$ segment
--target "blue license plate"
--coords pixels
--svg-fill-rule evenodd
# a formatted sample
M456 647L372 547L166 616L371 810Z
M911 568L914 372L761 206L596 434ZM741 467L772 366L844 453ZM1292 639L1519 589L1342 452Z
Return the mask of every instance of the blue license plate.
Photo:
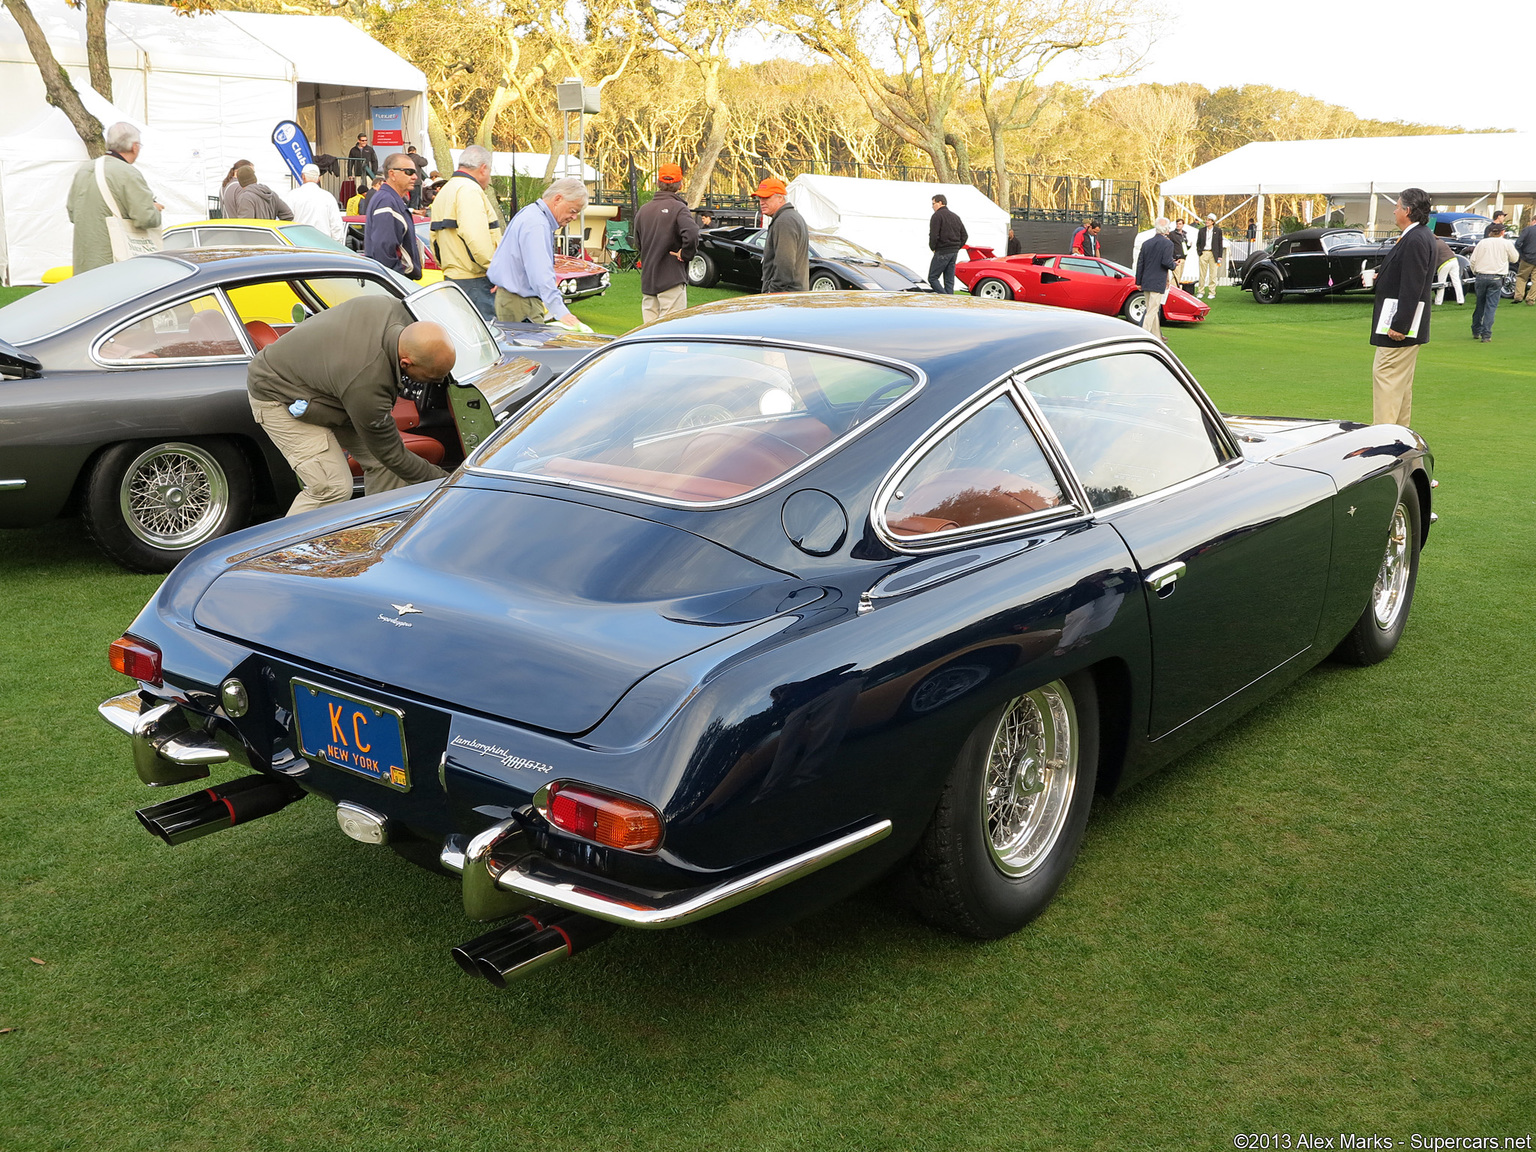
M349 696L296 678L292 682L295 715L301 752L306 758L323 761L402 792L411 790L403 734L403 716L399 710Z

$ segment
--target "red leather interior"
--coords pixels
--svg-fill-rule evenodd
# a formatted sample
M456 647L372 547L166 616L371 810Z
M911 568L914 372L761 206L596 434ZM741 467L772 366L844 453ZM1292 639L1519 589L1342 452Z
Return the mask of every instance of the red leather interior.
M683 500L706 501L725 499L748 491L752 485L707 478L562 457L557 457L546 462L542 468L545 474L589 481Z
M897 522L931 519L949 521L953 526L968 527L1006 519L1055 506L1060 498L1028 480L1000 470L972 468L947 470L923 482L904 498L903 506L912 510L900 521L890 523L893 531Z
M244 326L257 351L264 349L278 339L278 333L271 325L263 321L255 320L246 322Z
M407 450L430 463L440 466L445 454L444 444L431 437L402 430L401 437ZM361 466L349 453L347 459L352 475L359 476L363 474ZM413 402L410 408L411 414L417 413ZM397 427L400 420L397 409ZM419 416L415 422L419 424Z
M683 452L678 468L683 473L742 485L744 490L759 486L809 457L806 451L772 434L749 428L726 426L702 431L691 440Z
M396 401L393 407L392 413L397 429L403 433L411 431L420 425L421 421L416 404L410 398L400 397Z
M910 515L900 519L888 521L887 527L896 535L915 535L931 533L959 527L954 521L918 515Z
M213 343L227 342L235 345L234 352L238 353L238 343L223 312L213 309L206 309L193 315L188 326L188 340L192 342Z

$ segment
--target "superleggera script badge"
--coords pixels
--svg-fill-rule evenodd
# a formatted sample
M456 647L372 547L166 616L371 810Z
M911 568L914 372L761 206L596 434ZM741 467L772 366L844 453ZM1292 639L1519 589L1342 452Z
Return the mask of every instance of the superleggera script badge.
M474 752L480 755L497 759L506 766L518 770L527 769L547 774L554 770L552 766L517 755L501 747L456 735L449 745Z

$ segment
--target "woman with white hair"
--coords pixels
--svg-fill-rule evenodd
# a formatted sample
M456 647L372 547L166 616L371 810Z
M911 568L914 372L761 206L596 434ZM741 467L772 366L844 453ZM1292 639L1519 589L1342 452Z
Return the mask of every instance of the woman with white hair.
M317 165L310 163L302 169L303 184L290 195L289 202L295 223L308 224L338 242L344 241L345 226L341 216L339 202L319 184L320 171Z

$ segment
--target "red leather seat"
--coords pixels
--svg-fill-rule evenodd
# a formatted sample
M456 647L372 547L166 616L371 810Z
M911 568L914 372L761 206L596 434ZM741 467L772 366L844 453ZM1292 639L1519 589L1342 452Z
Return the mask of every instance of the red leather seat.
M245 322L244 326L254 346L258 352L270 345L278 339L278 333L271 325L263 321L254 320Z
M903 518L888 523L894 533L905 534L937 530L932 527L916 528L921 521L947 521L951 526L969 527L1012 518L1055 506L1060 498L1026 479L1004 471L980 468L960 468L942 472L921 483L902 500ZM904 521L914 525L906 533L895 525Z
M440 465L445 455L444 445L439 441L431 437L402 430L401 438L408 451L434 465ZM363 474L362 469L358 462L349 453L347 459L352 475L359 476ZM415 413L415 406L411 403L411 411Z
M399 397L392 408L392 413L397 429L403 433L411 431L420 425L421 421L418 409L414 401L406 397Z
M749 489L762 484L785 472L808 457L809 453L793 444L767 433L747 428L726 426L703 430L691 440L683 452L677 470L683 474L740 484Z

